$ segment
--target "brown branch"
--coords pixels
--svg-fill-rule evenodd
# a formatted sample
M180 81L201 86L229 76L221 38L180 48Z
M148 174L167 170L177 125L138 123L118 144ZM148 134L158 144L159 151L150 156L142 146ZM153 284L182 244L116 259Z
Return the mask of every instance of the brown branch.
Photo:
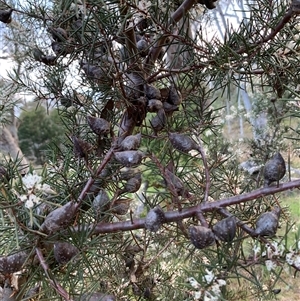
M69 295L64 288L51 277L49 273L49 267L45 260L45 259L40 249L38 248L36 248L36 253L39 261L48 279L50 284L55 291L67 301L73 301L73 299L69 297Z
M158 58L163 46L166 42L168 35L164 34L163 36L158 39L153 47L152 47L148 56L145 63L145 68L146 74L149 74L153 67L157 58ZM166 27L169 28L173 25L175 25L192 7L195 4L196 0L185 0L171 16L170 20L168 22Z
M253 44L248 46L247 48L255 48L273 39L277 34L290 20L296 13L293 10L291 6L288 11L286 13L282 18L275 28L272 30L270 34L264 37L256 43ZM244 47L235 52L238 54L241 54L247 52L247 49Z
M251 192L219 200L220 201L202 203L198 205L183 209L181 212L177 211L173 211L165 212L165 219L164 223L176 222L176 221L195 216L200 211L204 213L209 212L220 209L220 208L241 203L243 203L265 196L296 188L300 188L300 180L296 180L290 182L281 184L278 186L266 187L255 190ZM90 228L93 234L108 233L116 232L121 231L127 231L139 229L144 228L145 219L136 219L132 221L128 221L113 223L100 223L95 226L91 224ZM82 230L82 228L75 227L74 230Z

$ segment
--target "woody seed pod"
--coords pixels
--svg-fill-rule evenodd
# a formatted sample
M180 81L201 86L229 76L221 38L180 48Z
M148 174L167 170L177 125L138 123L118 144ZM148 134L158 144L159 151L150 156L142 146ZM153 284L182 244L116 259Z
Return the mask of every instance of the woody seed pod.
M279 207L275 207L272 211L263 213L263 214L259 216L256 222L256 224L255 235L266 236L271 236L275 235L278 227L278 224L281 210Z
M170 133L169 135L169 139L174 148L183 152L187 152L186 153L192 150L199 150L199 146L189 137L185 135L176 133Z
M12 20L11 16L12 16L13 9L8 9L10 10L0 10L0 22L6 23L7 24L11 22Z
M50 27L48 28L48 32L50 32L54 41L59 42L63 42L68 39L68 36L67 31L60 27L56 28Z
M147 41L142 38L143 39L140 39L137 43L137 47L138 53L139 53L141 57L146 57L148 55L149 49L149 45Z
M234 216L232 216L221 220L213 226L213 231L217 239L222 240L220 241L230 242L234 239L236 232L236 221Z
M99 217L100 215L100 214L109 209L110 198L104 189L100 189L100 190L97 195L94 199L92 205L93 208L96 216Z
M160 100L156 99L151 99L148 101L147 110L150 112L156 112L161 109L163 108L163 104Z
M125 185L124 189L120 192L123 193L127 192L130 193L134 193L139 190L139 189L141 185L142 180L141 175L141 173L137 173L134 177L130 178Z
M144 156L144 153L138 150L130 150L126 151L116 152L114 154L116 160L123 165L129 167L133 166L138 165L140 164Z
M128 212L132 199L128 198L120 198L115 201L111 209L114 214L120 215L124 215Z
M58 264L59 264L63 265L67 263L74 257L79 253L79 250L73 245L67 242L56 242L53 247L54 252L54 256Z
M215 242L215 236L213 232L210 228L208 228L201 226L190 226L189 229L190 237L191 241L195 247L199 249L203 249L214 244Z
M165 112L163 109L159 109L161 110L158 110L157 115L151 119L150 123L156 135L158 131L160 131L166 126L167 122L167 120Z
M279 152L277 152L271 159L266 162L264 169L264 186L268 186L273 182L279 182L284 176L286 172L286 168L284 159L283 158Z
M73 143L73 147L74 155L76 158L86 158L88 154L92 149L94 147L87 142L81 139L76 137L77 136L73 136L72 139Z
M91 116L87 116L87 121L90 127L93 131L96 134L100 136L107 134L110 132L110 127L111 127L109 122L102 118L99 118Z
M125 151L126 150L137 150L139 148L141 140L141 133L139 133L135 135L130 135L126 137L122 140L120 144L120 148Z
M171 85L169 89L169 92L167 102L173 105L179 106L180 105L182 101L182 97L180 92L176 89L174 85Z
M152 232L156 232L158 231L165 220L165 216L164 212L160 206L157 206L155 207L149 211L145 219L145 228L150 231Z
M28 256L28 255L25 251L21 251L7 256L0 257L0 272L3 274L10 274L15 272L20 271Z
M71 201L69 201L69 202L51 212L46 218L44 222L41 226L41 231L45 232L46 233L53 233L70 224L74 217L77 210L77 204Z
M144 88L145 94L147 98L147 99L151 100L149 99L156 99L161 100L161 93L159 89L154 86L146 84L145 83Z
M187 196L188 194L188 193L185 188L183 183L179 177L178 177L168 169L166 167L165 171L166 175L168 178L164 178L165 180L166 185L168 186L169 180L170 180L174 187L179 197L180 196Z

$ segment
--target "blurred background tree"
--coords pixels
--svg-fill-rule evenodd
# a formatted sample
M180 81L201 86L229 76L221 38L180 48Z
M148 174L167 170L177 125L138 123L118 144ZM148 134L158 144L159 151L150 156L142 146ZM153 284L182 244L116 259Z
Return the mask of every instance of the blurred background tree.
M283 192L300 187L300 179L291 181L294 155L297 149L299 108L298 96L299 74L298 37L299 3L284 1L216 1L211 0L155 1L65 1L0 1L0 20L3 24L3 52L13 60L5 93L1 94L1 122L3 131L16 132L15 117L19 103L14 97L22 95L35 101L20 116L19 139L23 152L38 164L48 162L38 171L31 167L22 178L19 168L21 158L8 151L0 167L1 242L0 279L3 300L219 300L275 300L300 268L300 233L291 217L292 213L282 200Z
M25 156L36 165L40 165L46 162L47 158L47 152L56 147L62 147L61 143L65 138L64 125L60 118L57 110L53 109L49 112L42 106L36 107L36 103L28 103L27 107L23 107L19 119L20 124L18 128L19 145Z

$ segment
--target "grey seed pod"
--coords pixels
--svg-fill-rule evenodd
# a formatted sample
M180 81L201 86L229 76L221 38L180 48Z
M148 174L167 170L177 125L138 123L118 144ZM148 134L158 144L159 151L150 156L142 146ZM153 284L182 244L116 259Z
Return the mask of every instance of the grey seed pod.
M165 216L164 212L160 206L158 205L149 211L145 219L145 228L150 231L153 232L157 232L165 221Z
M173 105L179 106L180 105L182 101L182 97L180 92L176 89L174 85L171 85L169 89L169 92L167 102Z
M82 295L79 301L116 301L116 300L115 296L111 295L107 295L103 293L99 292L95 292L93 293L86 293Z
M0 300L3 301L16 301L17 299L17 293L16 295L10 284L6 282L4 285L4 286L0 293Z
M110 132L111 125L110 124L108 121L102 118L99 118L91 116L87 116L87 121L90 127L93 131L96 134L100 136L107 134Z
M48 32L50 32L54 41L59 42L63 42L67 40L68 38L68 36L67 31L60 27L56 28L50 27L48 28Z
M149 51L149 44L146 40L142 38L143 39L140 39L137 43L137 47L138 53L139 53L141 57L146 57L148 55Z
M178 177L168 169L165 169L166 177L167 175L169 179L174 186L179 197L180 196L186 196L187 191L186 191L183 183L179 177ZM168 179L165 178L166 185L168 186Z
M141 141L141 133L139 133L135 135L130 135L126 137L121 141L120 146L121 150L127 151L125 150L137 150L139 148Z
M156 99L151 99L148 101L147 110L150 112L157 112L161 109L163 108L163 104L160 100Z
M75 48L72 40L70 40L66 42L59 42L53 41L51 45L52 49L57 56L63 55L62 56L69 54L73 52Z
M210 228L208 228L201 226L193 226L189 227L189 232L191 241L195 247L199 249L203 249L214 244L215 242L215 236L213 232Z
M42 62L42 60L45 56L45 55L40 49L36 48L35 47L32 51L34 59L37 61Z
M72 98L62 97L58 100L60 100L61 105L67 108L72 106L73 104L73 100Z
M142 180L141 173L137 173L134 177L130 178L126 183L124 189L123 188L122 193L128 192L129 193L134 193L139 190L140 186L141 186Z
M114 155L116 160L123 165L129 167L133 166L138 165L140 164L144 156L144 153L138 150L131 150L127 151L115 152Z
M110 198L109 197L107 193L104 189L100 189L100 190L97 195L94 199L92 205L95 215L95 216L99 217L101 214L102 213L109 209Z
M78 248L71 244L72 243L64 242L56 242L53 247L54 256L57 263L63 265L69 262L72 258L76 256L79 252Z
M39 294L41 290L41 285L37 285L37 286L30 288L26 293L23 300L37 300Z
M87 142L81 139L76 137L77 136L73 136L72 139L73 143L73 147L74 155L76 158L86 158L88 154L92 149L94 147Z
M87 76L89 78L94 81L98 84L108 84L112 82L111 78L109 77L107 73L99 67L95 65L87 64L82 64L82 68L85 73Z
M256 222L256 224L255 235L266 236L274 236L276 233L278 226L279 219L281 210L279 207L275 207L272 211L263 213L263 214L259 216Z
M135 72L131 72L126 74L126 77L128 84L125 89L127 97L129 101L134 100L136 100L144 94L143 88L145 80L143 76L143 75L140 74Z
M2 22L6 24L10 23L12 20L12 16L11 18L13 10L14 9L10 9L8 10L0 10L0 22Z
M123 215L127 214L128 210L129 210L130 204L132 201L132 199L128 198L120 198L115 201L111 209L112 209L112 213L119 215Z
M151 100L149 99L156 99L161 100L161 93L159 89L154 86L146 84L145 83L144 88L145 94L147 98L147 99Z
M137 24L137 28L141 31L143 31L149 27L150 22L149 18L141 17Z
M156 135L158 131L160 131L166 126L167 122L167 120L165 112L163 109L159 109L161 110L158 110L157 115L151 119L150 123Z
M77 209L77 204L71 201L69 201L69 202L51 212L46 218L44 222L41 226L41 231L45 232L46 233L53 233L69 225L72 221L76 213Z
M198 144L193 141L189 136L182 134L174 133L170 133L169 135L169 139L173 147L176 149L186 153L192 150L199 150L199 148Z
M198 0L198 3L201 4L205 5L208 9L214 9L216 6L215 2L218 0Z
M217 239L222 240L220 241L230 242L234 239L236 232L236 221L234 216L231 216L224 219L223 219L215 224L212 229Z
M28 257L28 255L25 251L21 251L7 256L0 257L0 272L3 274L10 274L21 270L22 267Z
M264 169L264 186L268 186L273 182L277 182L283 178L286 172L286 167L285 162L282 156L278 151L271 159L266 162Z
M164 110L167 114L168 115L172 115L170 114L176 111L179 111L179 106L177 105L173 105L167 102L163 102L163 106Z
M46 56L40 49L36 48L34 49L33 50L33 56L36 61L42 62L47 65L55 65L56 63L57 57L55 56Z
M47 55L43 57L41 61L42 62L46 65L51 66L55 65L57 61L57 58L58 57L54 56Z

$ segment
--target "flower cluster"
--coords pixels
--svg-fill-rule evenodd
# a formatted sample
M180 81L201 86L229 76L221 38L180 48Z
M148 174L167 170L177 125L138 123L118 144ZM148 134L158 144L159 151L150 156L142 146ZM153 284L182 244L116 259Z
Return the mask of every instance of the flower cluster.
M31 209L36 205L40 204L40 198L41 194L52 194L55 192L50 188L51 187L47 184L42 183L42 177L33 172L34 173L29 173L22 178L22 184L25 191L25 193L19 196L19 199L23 202L24 202L26 208Z
M213 301L217 301L221 299L221 287L226 285L226 281L225 280L216 278L215 274L211 271L207 269L206 268L206 273L202 278L203 283L206 283L205 288L201 286L201 284L193 277L189 277L187 280L190 284L195 290L191 293L195 301L196 300Z

